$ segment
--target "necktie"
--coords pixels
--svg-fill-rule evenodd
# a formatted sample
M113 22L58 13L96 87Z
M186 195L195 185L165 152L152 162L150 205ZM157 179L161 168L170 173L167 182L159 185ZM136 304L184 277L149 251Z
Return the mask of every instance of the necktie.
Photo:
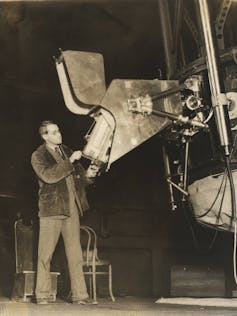
M55 147L55 150L59 156L60 155L63 159L63 155L62 152L59 147Z

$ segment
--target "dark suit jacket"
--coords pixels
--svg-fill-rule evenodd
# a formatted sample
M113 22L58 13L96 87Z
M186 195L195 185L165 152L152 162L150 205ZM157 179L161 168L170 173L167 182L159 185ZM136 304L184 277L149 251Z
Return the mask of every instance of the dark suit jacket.
M75 183L76 193L80 201L81 206L80 206L82 213L89 208L85 188L88 183L90 183L89 180L85 175L85 170L79 162L72 164L68 157L72 154L72 150L62 144L63 151L66 155L65 159L59 162L57 162L44 143L33 152L31 159L32 166L38 178L39 186L39 216L41 217L45 216L62 215L69 216L69 195L66 180L66 176L72 175Z

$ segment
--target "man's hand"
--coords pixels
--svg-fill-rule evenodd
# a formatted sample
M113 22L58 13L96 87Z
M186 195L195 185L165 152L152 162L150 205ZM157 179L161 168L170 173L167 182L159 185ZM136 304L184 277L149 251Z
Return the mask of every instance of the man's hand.
M72 155L71 155L69 159L72 164L75 160L80 160L82 156L82 151L78 150L76 151L74 151Z
M87 170L86 172L86 176L89 178L93 178L96 177L96 176L99 171L99 167L93 164L91 164Z

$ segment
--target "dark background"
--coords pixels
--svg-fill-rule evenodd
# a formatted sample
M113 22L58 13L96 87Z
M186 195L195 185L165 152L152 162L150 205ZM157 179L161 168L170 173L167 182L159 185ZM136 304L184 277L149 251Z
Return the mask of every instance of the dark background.
M115 78L137 78L152 79L157 77L159 67L164 72L163 54L161 33L159 29L158 7L156 1L76 1L54 2L30 3L1 3L1 31L0 36L2 45L0 65L1 69L0 87L1 91L1 143L4 148L1 157L1 165L2 169L0 190L18 193L19 190L27 189L22 187L22 181L27 181L29 160L30 155L40 142L38 135L38 125L44 119L52 119L60 125L64 135L64 142L75 148L81 148L84 143L83 137L90 126L91 122L87 117L78 117L69 112L65 107L60 88L53 57L59 55L59 48L103 53L104 59L107 86ZM138 160L132 164L139 164ZM151 155L144 153L145 157Z
M0 125L1 154L0 158L1 240L1 286L3 295L10 295L13 280L15 255L14 251L13 224L18 216L22 216L27 220L37 217L37 184L30 165L30 155L40 143L38 132L39 123L45 119L52 119L58 123L64 135L64 143L75 149L82 149L84 142L83 136L90 127L91 122L90 118L74 115L65 107L57 75L53 57L59 55L59 48L103 53L107 87L114 78L137 79L153 79L159 77L165 78L165 66L157 0L139 0L79 1L15 2L0 2L0 102L1 106ZM225 270L227 265L230 270L231 252L231 240L228 234L222 233L218 235L214 254L202 255L194 248L193 236L197 237L206 250L215 233L192 222L195 232L191 231L190 221L181 207L172 213L169 206L167 188L165 182L160 140L156 136L114 163L108 173L100 177L88 192L92 207L84 221L95 228L100 238L99 243L101 253L112 261L114 268L114 295L140 295L145 296L169 294L169 268L174 263L201 263L205 266L220 266ZM67 276L63 277L60 284L61 294L65 294ZM197 56L197 51L188 47L189 59ZM194 11L194 2L184 1L190 10ZM211 0L213 16L217 7L217 2ZM175 1L169 1L170 7L174 7ZM102 285L101 295L105 292ZM190 43L188 33L186 41ZM66 270L56 264L59 269Z

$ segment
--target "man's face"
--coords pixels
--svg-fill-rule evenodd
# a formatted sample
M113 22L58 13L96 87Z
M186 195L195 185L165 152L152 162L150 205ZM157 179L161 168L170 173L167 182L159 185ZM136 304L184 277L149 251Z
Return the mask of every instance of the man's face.
M55 124L51 124L47 126L47 133L43 135L43 137L47 144L54 145L60 145L62 142L62 136L60 131L57 125Z

